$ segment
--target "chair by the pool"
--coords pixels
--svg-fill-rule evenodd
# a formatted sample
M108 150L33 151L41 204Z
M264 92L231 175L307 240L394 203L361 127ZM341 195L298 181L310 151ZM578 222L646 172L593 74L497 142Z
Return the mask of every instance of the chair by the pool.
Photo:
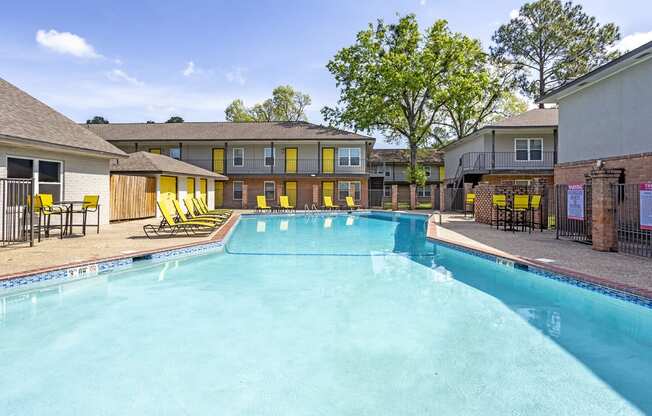
M527 225L527 215L529 212L529 195L514 195L513 198L512 205L507 208L507 218L505 222L505 230L508 222L511 230L515 231L516 227L520 225L523 231Z
M41 230L45 228L45 236L49 237L51 229L60 229L60 238L63 238L66 227L64 219L64 214L66 214L66 219L68 210L66 208L54 204L52 194L37 194L34 207L37 211L39 215L38 224L38 241L41 242ZM52 224L51 221L52 216L59 216L59 224ZM43 219L43 224L41 224L41 216Z
M267 205L266 199L264 195L258 195L257 198L257 203L256 212L271 212L272 208L271 207Z
M197 208L201 214L205 214L218 215L222 217L227 218L233 213L233 210L227 209L216 209L210 210L206 204L202 199L192 198Z
M196 218L194 219L208 218L219 219L224 220L228 218L228 215L213 213L204 212L202 208L199 204L199 200L198 200L190 195L187 195L184 199L184 203L186 207L188 215L191 219Z
M83 235L86 235L86 227L96 227L98 235L99 234L100 224L100 214L99 195L84 195L83 201L81 207L77 209L72 211L73 214L76 213L82 214L82 231ZM97 220L96 224L92 225L88 225L88 213L97 213Z
M286 211L296 211L296 207L292 205L290 205L289 198L287 195L283 195L279 197L280 208Z
M353 197L349 196L348 195L345 199L347 207L350 210L357 210L360 206L355 204Z
M179 202L176 198L171 198L170 200L176 212L178 217L182 222L195 221L199 221L208 223L217 226L222 224L223 220L218 218L205 216L198 217L191 213L186 214L182 208Z
M529 216L530 216L529 223L529 228L531 233L532 228L538 227L542 232L544 228L543 217L543 213L541 201L542 201L542 195L533 195L530 197ZM537 210L539 213L539 218L537 223L535 213Z
M157 205L163 217L163 221L159 224L155 225L150 224L143 226L143 230L148 238L152 238L152 235L160 236L173 237L177 232L182 231L188 236L195 234L202 231L209 232L215 228L215 224L209 222L192 220L188 221L176 220L169 210L166 203L168 201L160 200L157 201Z
M468 193L466 196L465 201L464 214L466 219L467 213L472 213L470 214L474 215L474 210L476 195L473 193Z
M328 196L323 196L324 204L322 207L322 208L330 210L339 210L341 207L339 205L335 205L332 200L332 197Z
M495 220L497 230L501 224L505 224L507 213L506 214L507 204L507 199L506 195L502 194L493 194L492 197L492 205L491 222L491 226L495 225L494 224L494 211L495 213ZM502 219L500 218L502 213Z

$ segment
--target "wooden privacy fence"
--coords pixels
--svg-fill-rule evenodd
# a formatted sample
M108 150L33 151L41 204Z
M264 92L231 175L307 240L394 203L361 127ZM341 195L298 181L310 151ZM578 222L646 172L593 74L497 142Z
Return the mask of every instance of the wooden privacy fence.
M137 219L141 218L152 217L156 215L156 177L124 175L111 175L110 180L110 220L115 221Z

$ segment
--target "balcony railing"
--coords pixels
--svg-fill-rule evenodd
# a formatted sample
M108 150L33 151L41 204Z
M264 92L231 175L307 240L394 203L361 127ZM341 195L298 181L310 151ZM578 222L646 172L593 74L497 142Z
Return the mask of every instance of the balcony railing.
M555 151L545 151L543 152L532 152L529 154L530 160L520 160L529 155L518 154L519 159L516 152L473 152L465 153L461 156L460 165L464 173L476 172L480 173L483 172L499 170L542 170L553 169L555 161Z
M334 175L352 174L357 175L367 174L366 159L357 158L352 160L328 159L321 160L316 158L309 159L303 158L296 159L268 158L250 159L252 158L234 159L229 158L222 162L223 167L222 172L228 175ZM214 161L209 159L190 159L182 158L183 161L203 168L209 170L214 170Z

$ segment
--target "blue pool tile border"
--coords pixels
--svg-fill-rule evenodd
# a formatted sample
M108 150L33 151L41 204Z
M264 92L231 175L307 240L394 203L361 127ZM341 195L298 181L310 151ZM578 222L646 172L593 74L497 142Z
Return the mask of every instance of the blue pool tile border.
M601 294L620 300L636 304L647 308L652 309L652 300L644 297L595 283L586 281L567 275L524 263L522 263L499 256L486 253L479 250L469 248L439 240L435 238L428 237L428 240L438 245L488 260L494 262L514 267L549 279L558 281Z
M128 257L69 267L32 274L25 276L0 280L0 291L22 288L30 288L39 284L54 283L58 283L64 281L70 281L79 280L96 276L102 274L131 267L136 262L145 260L158 261L164 261L185 256L204 254L206 252L223 249L223 242L212 242L197 245L161 251L153 253Z

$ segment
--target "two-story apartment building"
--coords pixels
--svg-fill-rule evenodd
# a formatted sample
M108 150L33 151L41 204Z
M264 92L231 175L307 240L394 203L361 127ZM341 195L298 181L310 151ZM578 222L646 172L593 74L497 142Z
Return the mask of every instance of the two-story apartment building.
M256 195L263 195L272 203L277 203L279 195L288 195L291 203L300 208L320 203L327 194L342 203L351 192L360 205L367 206L368 184L367 157L376 139L354 133L304 122L186 122L157 124L133 123L98 124L85 126L95 133L127 153L145 150L166 155L229 177L228 181L211 181L205 185L210 206L237 208L244 206L255 207ZM178 185L182 192L185 185L182 180Z
M561 184L582 183L597 161L601 160L607 168L622 170L620 182L633 183L652 181L652 137L649 126L652 119L652 41L639 47L569 83L554 90L539 100L544 103L557 103L559 108L559 162L555 169L555 182Z
M553 182L554 166L557 161L557 145L558 109L533 109L485 126L467 136L452 142L441 149L444 153L445 169L445 181L447 185L457 187L466 182L476 184L480 182L499 184L507 182L517 184L527 184L534 178L541 178L552 184Z
M409 202L410 194L409 186L410 182L407 177L407 169L410 161L409 150L405 149L374 149L371 153L369 159L369 169L370 177L369 181L370 197L376 201L371 201L372 206L381 205L379 200L391 198L391 185L398 185L398 200ZM431 197L431 184L440 184L443 177L443 154L435 149L419 149L417 156L417 163L424 168L427 176L426 185L417 187L417 201L422 202L429 202Z

